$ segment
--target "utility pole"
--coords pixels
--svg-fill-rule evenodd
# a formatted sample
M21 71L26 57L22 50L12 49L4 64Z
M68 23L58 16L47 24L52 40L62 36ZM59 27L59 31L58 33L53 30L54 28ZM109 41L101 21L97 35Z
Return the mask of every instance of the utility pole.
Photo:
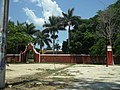
M6 66L5 68L6 64L6 30L8 19L8 12L9 4L9 0L0 0L0 89L5 87L5 76Z

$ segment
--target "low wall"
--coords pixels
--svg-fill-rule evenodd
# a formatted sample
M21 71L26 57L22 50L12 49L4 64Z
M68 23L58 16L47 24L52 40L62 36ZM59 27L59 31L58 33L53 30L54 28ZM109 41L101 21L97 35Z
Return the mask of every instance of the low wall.
M105 58L104 56L98 56L100 57L96 56L82 55L77 55L63 54L56 54L58 55L54 54L55 55L51 54L42 54L40 60L41 58L41 62L51 62L66 63L70 63L85 64L105 64L106 63Z
M41 62L49 62L64 63L69 63L84 64L106 64L106 56L96 56L82 55L77 54L77 55L63 54L53 54L55 55L51 54L42 54L40 58ZM116 64L120 64L120 56L115 57L114 55L113 57L115 65Z
M104 56L96 56L82 55L76 54L78 55L63 54L43 54L41 55L40 56L40 62L47 62L45 63L49 62L64 63L69 63L84 64L106 64L106 57ZM20 63L24 61L21 61L21 57L20 54L7 54L7 62L15 63L18 62ZM115 57L114 55L114 63L116 64L120 64L120 56Z
M18 63L16 62L20 63L21 61L21 59L20 54L7 54L7 57L6 58L8 63Z
M114 55L114 63L116 64L120 64L120 56L116 56L116 58Z

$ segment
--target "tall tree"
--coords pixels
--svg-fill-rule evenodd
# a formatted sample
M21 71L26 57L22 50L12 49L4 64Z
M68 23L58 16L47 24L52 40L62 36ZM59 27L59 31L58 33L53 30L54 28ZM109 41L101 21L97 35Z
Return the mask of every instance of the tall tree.
M42 53L42 49L45 44L48 46L50 46L50 43L52 43L51 39L50 39L48 34L43 32L43 31L38 30L38 31L34 33L35 37L34 46L36 44L40 45L40 53Z
M71 35L70 32L71 26L74 26L78 24L77 22L79 18L80 20L80 17L78 16L73 16L74 8L70 9L69 8L67 13L62 12L62 13L64 17L64 21L61 23L64 23L64 26L68 26L68 46L70 49L70 39Z
M99 15L98 13L99 17L99 27L98 25L99 30L98 34L101 38L102 37L106 39L108 44L112 46L112 40L115 33L118 33L118 29L117 31L116 26L117 25L115 19L116 16L115 9L111 8L106 9L108 10L103 11L99 11Z
M59 22L60 18L59 20L60 17L51 16L50 18L49 16L49 23L46 23L42 26L46 27L45 31L43 32L47 32L51 34L51 38L53 39L53 54L55 51L55 41L57 37L58 39L58 35L55 34L58 33L59 28L59 24L60 20Z
M90 49L91 52L89 53L96 55L105 55L106 53L106 46L108 43L109 45L111 41L112 42L111 45L112 43L113 49L113 54L120 55L119 47L120 47L118 43L119 43L120 37L119 38L120 34L119 36L120 32L119 34L120 30L120 8L119 10L120 6L120 0L117 1L117 2L111 5L104 11L99 11L97 15L92 18L92 22L93 21L97 24L93 24L94 30L96 30L95 33L97 30L97 34L95 42L96 42Z
M100 29L98 34L101 38L102 37L106 39L106 45L110 45L108 46L113 47L113 40L115 39L113 39L116 33L118 33L117 26L116 28L117 24L115 18L116 16L117 18L116 10L113 8L109 7L108 9L104 11L99 13L99 29ZM114 64L113 58L112 60L112 64ZM111 51L114 51L112 49L111 47Z
M115 50L115 55L120 55L120 43L119 45L120 41L120 0L116 0L118 1L114 4L110 5L110 7L114 8L116 12L116 14L115 21L117 25L116 24L117 28L116 28L119 32L114 35L114 40L115 38L113 45L114 43L113 48L115 49L114 52Z

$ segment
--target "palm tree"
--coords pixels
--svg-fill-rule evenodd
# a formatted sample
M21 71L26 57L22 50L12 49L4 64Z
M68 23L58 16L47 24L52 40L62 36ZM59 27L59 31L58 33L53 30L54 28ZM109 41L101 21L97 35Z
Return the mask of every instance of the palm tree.
M32 36L36 31L35 28L36 28L34 24L32 22L31 24L25 23L25 32L30 35Z
M49 16L49 23L46 23L42 26L47 28L43 31L51 34L51 38L53 39L53 55L55 51L55 41L57 37L58 39L58 35L55 34L58 33L59 27L59 23L57 23L61 21L59 21L60 19L59 20L60 17L51 16L50 18Z
M40 53L42 53L42 49L45 44L48 46L50 46L50 43L52 43L51 39L50 39L48 34L43 32L44 31L37 30L34 34L36 38L35 39L34 45L38 44L39 46L40 44Z
M74 8L71 9L68 9L68 10L67 14L63 12L62 13L64 17L64 21L62 22L64 25L64 27L68 26L68 46L70 49L70 37L71 37L70 33L70 29L71 25L74 26L78 25L78 21L77 23L78 19L80 19L80 16L73 16Z
M16 26L15 24L16 33L19 34L21 34L22 36L22 34L30 38L28 39L30 40L26 41L26 44L24 43L25 44L21 43L17 43L17 39L14 44L16 45L16 53L18 53L20 49L20 47L22 47L27 46L25 45L31 42L33 42L33 38L34 40L33 35L36 31L36 29L34 28L36 28L33 23L29 24L25 22L21 23L18 21L17 22ZM13 24L14 26L14 23L10 23ZM19 32L20 33L18 33L18 32ZM24 37L24 39L25 39L25 38ZM19 39L19 41L20 41L20 40Z
M22 22L24 23L20 23L18 20L17 23L15 26L15 27L18 32L22 32L24 29L24 24L26 23Z

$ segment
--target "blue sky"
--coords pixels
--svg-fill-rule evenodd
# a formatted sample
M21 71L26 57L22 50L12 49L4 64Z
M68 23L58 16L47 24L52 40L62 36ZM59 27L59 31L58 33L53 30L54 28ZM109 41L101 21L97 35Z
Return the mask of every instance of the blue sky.
M66 11L70 8L75 8L74 15L81 16L81 18L89 18L94 16L98 10L102 10L106 8L109 5L116 2L118 0L10 0L9 18L9 19L15 22L18 20L20 22L25 22L25 21L29 23L34 23L36 25L37 29L38 29L42 30L42 26L44 22L45 21L43 20L48 21L48 17L52 15L57 16L62 16L61 12L68 12ZM59 43L62 43L64 39L65 41L67 37L67 31L64 31L59 33Z

